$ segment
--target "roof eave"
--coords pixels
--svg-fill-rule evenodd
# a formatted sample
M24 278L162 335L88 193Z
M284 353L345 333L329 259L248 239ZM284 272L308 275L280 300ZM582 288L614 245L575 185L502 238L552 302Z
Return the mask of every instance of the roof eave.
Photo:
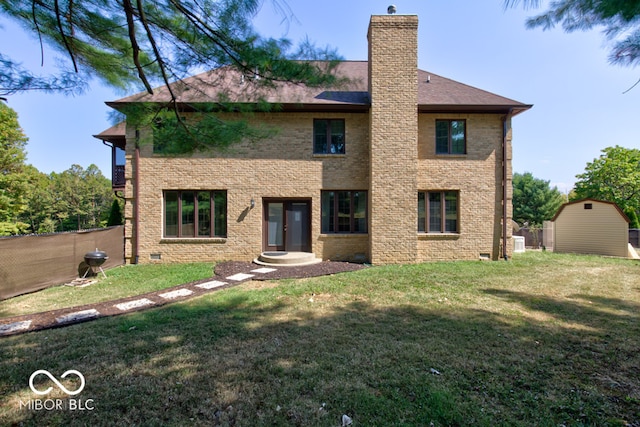
M533 105L520 104L514 105L478 105L456 104L422 104L418 106L418 113L475 113L498 114L505 114L511 112L513 117L532 108ZM288 112L297 111L319 112L326 111L354 111L365 112L370 109L370 104L365 103L273 103L278 106L278 111L284 111ZM123 102L113 101L104 103L109 107L124 113L125 106L140 104L139 102ZM191 106L195 103L178 103L178 109L181 111L197 111ZM251 105L251 103L237 103L245 107ZM254 103L256 107L256 111L259 111L258 104ZM157 102L158 105L166 105L166 103ZM221 107L220 111L225 110Z
M533 105L525 104L503 105L479 105L457 104L423 104L418 106L418 111L421 113L469 113L500 114L506 114L511 112L513 117L533 107Z
M352 112L367 112L370 108L370 104L356 103L273 103L277 108L269 112L335 112L339 111ZM110 107L122 112L126 106L140 104L136 102L123 102L113 101L105 103ZM178 111L190 112L197 111L194 107L194 103L177 103ZM255 112L261 112L260 104L254 103L236 103L243 106L238 110L245 111L248 107L255 106ZM228 112L228 105L223 108L219 110L223 112ZM158 103L158 105L166 105L166 103Z

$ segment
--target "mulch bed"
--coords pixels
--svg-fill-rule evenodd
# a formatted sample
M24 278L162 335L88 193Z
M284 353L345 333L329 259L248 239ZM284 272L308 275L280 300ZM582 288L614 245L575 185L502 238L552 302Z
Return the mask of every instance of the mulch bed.
M290 266L278 267L276 271L264 274L257 275L251 280L277 280L282 279L305 278L334 274L343 272L354 271L366 268L364 264L330 261L324 261L316 264L301 266ZM248 262L229 261L221 263L215 266L215 273L219 280L224 280L224 278L239 273L247 273L255 269L263 267L254 263Z
M27 330L4 333L0 333L0 337L39 330L66 326L103 317L125 314L188 299L218 290L234 286L243 282L235 282L231 283L225 278L240 273L252 274L251 271L263 267L254 263L230 261L221 263L215 266L213 277L156 291L150 293L128 297L117 300L97 303L7 318L0 318L0 326L27 320L32 320L31 326ZM341 262L324 261L313 265L293 267L280 267L275 271L263 274L257 274L250 280L275 280L293 278L304 278L313 277L363 269L366 265ZM91 318L71 321L67 323L59 324L55 319L65 315L88 309L95 309L101 314ZM118 310L114 305L136 300L146 298L152 300L154 304L124 311ZM188 287L192 294L170 300L163 299L158 295L178 289ZM210 290L205 290L192 285L208 282L213 280L229 283L223 286Z

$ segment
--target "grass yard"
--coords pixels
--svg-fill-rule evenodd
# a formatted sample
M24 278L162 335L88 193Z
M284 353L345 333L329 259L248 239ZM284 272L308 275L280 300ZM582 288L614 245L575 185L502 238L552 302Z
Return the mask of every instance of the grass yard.
M208 263L194 263L190 264L128 265L118 267L108 270L106 279L100 275L96 277L97 282L87 287L72 287L63 285L51 287L31 294L22 295L6 300L0 301L0 319L8 317L34 313L113 300L155 291L190 282L211 277L213 273L213 266Z
M343 413L357 426L640 426L640 262L546 253L525 253L507 262L464 262L378 267L321 278L250 283L161 308L51 330L0 338L0 425L136 425L159 426L211 425L256 426L340 426ZM29 376L38 369L47 369L58 378L70 368L82 372L87 383L80 395L69 397L45 377L35 382L39 389L55 388L46 398L37 396L29 389ZM50 410L24 407L40 397L67 406ZM89 405L93 410L68 410L71 398ZM70 391L79 388L78 381L62 380Z

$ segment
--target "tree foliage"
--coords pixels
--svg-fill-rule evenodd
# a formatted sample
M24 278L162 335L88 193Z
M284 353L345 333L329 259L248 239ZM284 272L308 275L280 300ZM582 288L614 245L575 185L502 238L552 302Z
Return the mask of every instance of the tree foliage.
M531 227L541 227L544 221L551 220L559 208L566 200L565 198L556 187L550 188L550 181L545 181L534 177L531 173L527 172L523 174L515 173L513 176L513 218L518 224L522 225L526 223Z
M193 103L188 106L188 110L202 113L196 121L185 119L179 100L181 93L190 90L205 91L204 85L219 85L218 81L198 81L196 85L185 84L185 78L201 72L225 67L251 79L252 85L272 89L277 82L289 82L311 86L335 85L339 80L332 71L338 58L334 49L318 48L306 40L296 47L290 40L261 37L253 28L252 20L265 0L0 0L0 12L21 24L26 30L39 38L41 44L53 47L66 59L58 74L51 76L37 76L7 57L0 55L0 96L30 90L74 92L82 90L93 75L111 86L125 90L143 88L149 94L154 94L156 86L166 88L166 98L159 103L130 106L126 112L128 123L139 128L152 128L157 131L157 117L169 112L175 116L172 126L179 139L161 140L168 127L166 116L164 129L156 135L161 144L172 146L165 153L174 155L212 148L224 148L238 141L268 136L270 132L250 126L245 119L222 120L219 113L220 99L210 100L213 104ZM283 0L270 1L286 15L289 11ZM258 98L253 106L259 108L272 108Z
M118 199L114 199L111 207L107 224L108 227L122 225L124 224L124 220L120 201Z
M75 164L62 173L44 174L31 165L25 164L26 158L25 145L28 140L20 127L16 112L0 101L0 236L31 233L44 233L102 227L107 223L112 203L116 197L112 194L111 181L103 176L97 166L91 164L86 170Z
M52 47L68 59L56 76L35 76L8 58L0 57L0 93L8 94L31 89L65 90L86 84L90 76L96 76L109 85L124 89L142 86L151 94L155 85L182 79L199 71L230 65L252 76L260 76L263 82L290 81L318 85L333 81L333 76L309 62L292 60L335 59L335 52L328 49L318 49L306 41L296 48L288 39L262 38L253 28L251 21L262 5L261 0L1 0L0 11L6 16L17 21L44 44ZM276 0L272 0L277 7L285 11L287 6Z
M51 233L56 231L56 225L53 219L54 205L53 207L54 193L51 183L50 176L39 171L33 165L28 165L25 169L25 174L29 183L27 194L27 206L20 216L20 220L28 224L32 233Z
M96 228L107 226L112 205L115 198L111 189L111 181L104 177L96 165L91 165L85 169L78 165L73 165L68 169L60 173L45 174L39 171L33 166L29 165L24 168L28 183L27 187L25 208L17 217L17 222L26 225L20 231L7 234L46 233Z
M27 180L23 170L26 157L25 146L28 139L24 134L19 124L17 113L0 101L0 222L15 223L17 216L25 207L26 200ZM5 230L9 229L8 225Z
M640 214L640 150L616 146L604 148L600 156L587 164L585 172L576 176L575 199L591 198L613 202L617 204L632 220ZM640 228L637 224L631 224L632 228Z
M85 169L78 165L74 165L61 173L50 173L50 186L54 193L52 218L57 224L57 231L77 230L95 228L106 225L112 202L115 197L112 192L110 180L104 177L98 167L92 164Z
M622 65L637 65L640 61L640 2L636 0L557 0L549 3L548 9L542 13L527 20L527 24L529 28L541 27L546 30L560 24L567 33L579 30L590 30L594 28L602 28L604 34L611 45L609 58L612 63ZM505 6L510 7L522 3L526 7L538 8L542 2L538 0L505 0Z

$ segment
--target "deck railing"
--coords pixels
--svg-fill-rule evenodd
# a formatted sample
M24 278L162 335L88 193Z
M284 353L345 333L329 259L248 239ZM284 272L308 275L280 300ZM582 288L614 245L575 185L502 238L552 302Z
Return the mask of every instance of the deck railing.
M112 187L115 188L121 188L125 186L125 166L123 165L115 165L113 166L112 177Z

